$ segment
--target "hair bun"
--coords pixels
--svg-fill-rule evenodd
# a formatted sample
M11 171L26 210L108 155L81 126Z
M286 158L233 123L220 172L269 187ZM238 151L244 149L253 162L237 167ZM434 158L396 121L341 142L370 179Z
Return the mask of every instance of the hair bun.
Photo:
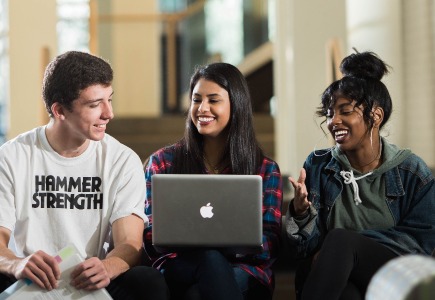
M349 76L363 78L369 78L377 80L381 80L383 76L389 73L388 69L389 67L386 63L381 60L375 53L371 52L366 52L358 53L358 52L348 56L343 59L340 66L340 70L344 76Z

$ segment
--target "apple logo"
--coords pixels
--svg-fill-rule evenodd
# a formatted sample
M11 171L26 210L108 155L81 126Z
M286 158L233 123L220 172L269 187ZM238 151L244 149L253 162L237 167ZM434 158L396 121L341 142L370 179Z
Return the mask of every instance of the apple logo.
M212 211L213 207L209 202L206 206L202 206L200 209L200 213L203 218L213 218L211 217L215 214Z

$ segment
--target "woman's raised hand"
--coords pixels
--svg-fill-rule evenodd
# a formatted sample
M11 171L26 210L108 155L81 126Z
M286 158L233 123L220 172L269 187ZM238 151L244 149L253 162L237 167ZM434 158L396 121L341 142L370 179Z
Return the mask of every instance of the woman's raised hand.
M311 204L311 202L307 199L308 194L305 183L306 176L306 172L304 168L303 167L300 171L299 177L297 181L293 178L289 176L289 180L293 187L295 191L294 197L293 201L294 211L298 216L303 215L306 213L309 208Z

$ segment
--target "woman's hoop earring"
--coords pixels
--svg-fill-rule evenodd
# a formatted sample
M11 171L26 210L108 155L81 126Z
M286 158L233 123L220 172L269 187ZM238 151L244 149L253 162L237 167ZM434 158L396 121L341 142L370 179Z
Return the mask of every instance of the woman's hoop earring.
M381 157L382 153L382 141L381 136L379 131L379 146L380 148L379 153L375 158L374 160L379 159ZM371 129L370 140L372 152L373 156L375 156L375 154L373 146L373 131L374 125Z

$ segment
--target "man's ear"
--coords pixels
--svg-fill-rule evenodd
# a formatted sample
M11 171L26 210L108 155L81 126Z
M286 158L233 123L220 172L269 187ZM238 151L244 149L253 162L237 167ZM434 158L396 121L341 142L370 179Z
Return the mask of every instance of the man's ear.
M58 102L56 102L52 104L51 108L52 114L53 112L53 117L56 119L65 120L64 107Z
M373 110L374 125L375 127L379 127L383 120L384 114L384 112L382 108L380 107L375 107Z

